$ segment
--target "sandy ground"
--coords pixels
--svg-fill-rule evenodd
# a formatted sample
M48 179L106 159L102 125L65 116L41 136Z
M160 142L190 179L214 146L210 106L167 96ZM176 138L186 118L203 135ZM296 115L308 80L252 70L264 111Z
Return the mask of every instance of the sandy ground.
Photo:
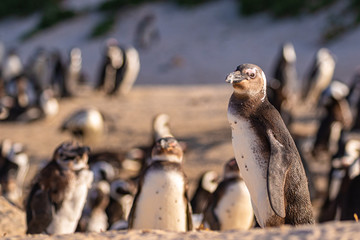
M63 141L71 138L67 133L59 133L58 129L63 119L74 110L85 107L97 107L115 122L115 129L106 133L97 144L90 145L93 151L103 149L126 150L136 146L149 144L151 137L150 130L153 116L159 113L169 113L172 132L177 138L186 142L188 147L185 157L184 170L190 181L190 196L192 196L198 176L205 170L214 170L221 174L223 169L223 164L233 156L230 132L226 115L228 99L232 91L232 87L224 83L223 85L192 86L151 86L135 87L127 97L116 97L110 98L100 93L88 91L82 93L79 97L61 101L60 113L56 117L27 124L15 123L4 123L0 124L1 139L8 138L25 144L27 151L31 158L31 167L26 184L30 184L40 162L51 157L54 148ZM287 228L220 233L210 232L200 232L183 234L169 233L158 231L109 232L98 234L82 234L58 236L53 236L53 239L105 239L109 238L120 239L178 239L182 238L199 239L230 239L242 237L246 239L256 239L260 238L269 239L273 237L286 238L293 236L303 239L316 239L341 236L349 231L349 236L360 229L360 224L334 224L315 227L295 228L297 229ZM2 201L0 212L0 236L4 234L7 236L22 235L14 240L24 238L24 213L7 205ZM315 170L319 176L325 176L326 169L325 165L318 165ZM315 200L313 209L317 212L321 200ZM33 239L45 239L45 236L33 236ZM14 223L14 214L21 220ZM13 214L6 214L11 211Z
M160 41L149 49L140 51L141 67L139 77L131 94L125 98L119 97L109 98L100 93L87 91L80 93L81 97L61 101L60 112L56 117L28 124L14 123L0 123L0 140L8 138L25 144L32 163L27 179L29 184L41 162L50 158L55 147L71 136L57 131L63 119L75 110L85 107L97 107L111 119L116 128L106 133L97 144L91 144L92 150L108 149L121 151L136 146L149 144L152 118L159 113L168 113L171 118L171 128L175 136L189 145L185 157L184 168L190 182L190 196L194 190L196 178L204 171L211 169L221 173L224 163L233 156L230 133L226 117L227 102L232 90L230 86L224 84L225 75L241 63L250 62L256 63L264 69L268 77L271 78L272 68L281 43L287 41L293 41L297 55L297 66L300 80L304 77L317 50L324 46L329 48L338 56L335 76L345 81L349 81L359 63L358 43L360 32L358 28L346 34L336 41L324 45L320 43L320 36L331 11L322 11L310 16L302 16L292 19L273 20L266 13L247 18L238 16L235 0L226 1L215 1L199 8L187 9L164 3L146 4L127 11L118 13L116 28L106 36L91 40L87 38L94 24L103 16L99 13L90 13L62 23L37 35L29 41L21 43L18 37L35 24L39 16L35 15L23 19L13 18L6 19L0 22L0 40L4 42L6 47L16 47L25 63L37 46L60 49L65 57L72 47L79 46L83 54L83 68L90 81L94 81L97 77L100 58L104 41L109 37L114 37L126 45L132 45L136 24L149 12L155 13L157 18L156 24L160 32ZM329 239L352 238L360 229L357 223L335 223L313 227L287 228L220 233L212 232L198 232L183 234L169 233L158 231L107 232L98 234L82 234L59 236L53 236L52 239L182 239L232 239L236 238L253 239L293 238L310 239ZM0 236L21 235L13 239L23 239L25 214L8 205L0 199ZM325 186L324 177L326 173L326 166L316 163L313 169L319 178L317 182L320 189ZM308 133L313 133L314 127L305 126L301 129ZM313 207L316 213L321 200L316 200ZM20 220L15 223L9 211L18 216ZM34 236L33 239L44 239L48 236Z

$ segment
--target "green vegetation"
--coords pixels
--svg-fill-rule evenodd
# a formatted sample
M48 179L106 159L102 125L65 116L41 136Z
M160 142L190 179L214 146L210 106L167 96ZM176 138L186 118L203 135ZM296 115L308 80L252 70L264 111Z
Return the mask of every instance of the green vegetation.
M68 10L63 9L56 3L52 3L54 4L47 4L47 5L43 10L42 15L39 21L35 27L29 31L24 34L20 39L25 40L31 37L40 31L44 29L49 28L55 25L60 22L71 18L75 16L75 12Z
M265 11L268 11L272 13L274 17L282 17L295 16L303 12L314 12L335 2L337 0L276 0L271 1L267 0L238 0L239 9L241 14L245 15L249 15Z
M50 3L56 3L60 1L54 0L33 0L29 1L17 0L1 0L0 13L0 18L8 17L9 16L14 15L23 16L39 11L41 11L44 7L45 6Z

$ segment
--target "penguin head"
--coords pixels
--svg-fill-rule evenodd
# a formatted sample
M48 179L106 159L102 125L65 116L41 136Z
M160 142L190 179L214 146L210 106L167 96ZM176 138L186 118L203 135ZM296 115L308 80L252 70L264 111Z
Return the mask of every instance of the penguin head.
M53 158L62 168L66 170L79 171L83 169L87 169L88 167L88 153L90 152L90 148L86 146L80 146L77 142L73 141L68 141L70 142L65 142L63 143L55 150Z
M242 64L237 67L235 71L227 75L226 80L227 83L232 83L234 90L237 94L239 96L243 98L249 98L259 96L263 102L266 96L266 78L264 73L260 67L256 65L252 64Z
M214 171L208 171L204 173L201 178L201 187L205 190L211 193L213 193L216 189L218 185L218 178L219 178L218 174Z
M117 180L112 181L110 185L110 197L116 200L120 199L122 196L126 195L130 195L134 196L137 190L136 184L133 181L129 180L119 179L115 179Z
M240 175L240 171L235 158L231 158L225 165L224 168L224 179L227 179L235 177L239 177Z
M157 140L152 150L151 158L150 163L155 160L157 160L175 162L181 163L182 161L183 155L183 151L181 146L175 138L171 136L167 136L169 137L164 137Z
M296 55L294 47L292 43L288 42L286 43L284 43L282 47L282 55L283 59L287 62L294 63L296 60Z
M99 161L90 165L90 168L91 170L94 174L94 182L104 181L110 181L115 178L116 172L113 166L109 163L105 161Z

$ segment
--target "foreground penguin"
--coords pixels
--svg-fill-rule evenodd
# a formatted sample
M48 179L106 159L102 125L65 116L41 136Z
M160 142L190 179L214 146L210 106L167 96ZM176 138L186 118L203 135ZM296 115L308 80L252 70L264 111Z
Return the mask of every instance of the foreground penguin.
M252 227L254 220L254 215L251 203L250 194L241 176L236 160L233 158L226 163L224 170L224 178L213 194L204 213L203 225L209 225L211 230L228 230L235 229L246 230Z
M278 226L284 224L298 225L303 224L313 224L314 222L306 175L296 146L278 111L268 102L266 94L266 77L261 68L253 64L242 64L226 77L226 82L231 83L234 89L228 105L228 118L232 131L232 141L236 159L251 196L253 208L258 222L261 227Z
M88 170L88 156L89 148L85 146L81 146L74 142L63 142L55 151L52 160L40 171L30 192L26 205L27 233L30 234L42 233L51 234L65 234L74 232L80 218L87 197L88 189L90 188L93 178L92 172Z
M187 191L187 180L182 168L182 164L183 152L180 145L174 137L163 137L158 140L152 150L152 157L148 163L148 167L144 170L139 179L138 191L135 197L129 218L129 229L157 229L173 231L185 231L192 230L191 207L188 200Z

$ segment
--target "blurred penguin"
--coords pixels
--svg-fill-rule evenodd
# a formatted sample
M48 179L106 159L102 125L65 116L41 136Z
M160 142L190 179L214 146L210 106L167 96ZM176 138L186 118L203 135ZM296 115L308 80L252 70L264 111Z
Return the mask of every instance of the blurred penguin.
M137 189L135 182L129 179L128 180L122 179L116 179L111 182L110 189L110 201L108 207L106 208L106 212L108 216L109 229L114 230L124 230L128 228L128 224L127 222Z
M109 203L110 186L107 181L100 181L98 182L94 182L92 186L89 190L86 203L83 212L82 216L79 221L78 228L77 226L77 231L82 232L105 232L108 228L108 218L105 210Z
M224 177L213 194L205 211L204 212L204 216L203 223L205 227L209 226L211 230L222 230L220 231L237 229L244 230L250 229L254 223L254 214L251 202L250 194L241 176L236 160L233 158L227 162L224 168Z
M319 104L325 108L325 114L323 118L320 123L316 136L312 151L313 156L317 157L324 153L329 156L333 155L337 151L337 147L341 132L344 129L349 129L352 124L352 115L350 107L348 102L346 98L349 92L349 88L343 83L339 81L333 81L327 89L323 93Z
M75 95L78 87L80 84L85 83L85 79L84 75L82 71L82 53L80 49L81 48L72 48L70 52L69 62L67 67L66 74L66 84L68 91L70 95Z
M136 28L136 30L134 42L136 47L140 49L149 49L152 45L160 40L160 34L158 29L156 25L156 18L155 14L151 13L149 13L142 18L138 24Z
M359 66L356 70L355 74L350 85L350 91L348 97L347 95L347 99L351 108L354 118L353 124L350 131L354 131L359 132L360 130L360 68Z
M218 185L218 174L214 171L207 171L201 175L195 192L194 195L191 200L191 204L193 212L193 214L199 214L203 213L212 194L216 189Z
M297 82L296 59L296 55L294 47L291 43L286 43L282 45L280 53L275 67L274 78L269 82L268 91L268 99L280 113L286 125L289 125L291 122L291 109L296 102L297 97L296 88Z
M323 222L335 220L340 220L348 214L347 209L352 208L353 204L348 205L347 201L352 201L346 197L351 195L350 191L357 195L357 189L350 188L352 180L359 176L360 172L360 136L357 134L349 133L343 138L345 138L343 146L334 157L332 161L331 169L329 173L329 179L327 192L327 196L320 211L319 218L319 222ZM353 212L351 212L351 218L346 220L353 219Z
M81 109L74 112L64 120L60 129L62 131L69 132L74 137L84 142L95 143L101 138L105 130L105 126L104 117L102 113L96 109L92 108L86 109Z
M22 206L23 196L23 190L25 178L27 174L29 167L29 159L27 155L24 151L24 146L19 143L13 143L10 139L5 139L1 144L0 148L1 152L0 159L0 180L2 195L8 200L14 204L18 206Z
M2 72L5 83L9 82L12 79L22 74L23 72L23 64L20 58L15 49L10 49L8 52L4 62L3 68L3 72Z
M334 74L336 61L335 60L335 56L331 53L329 49L322 48L316 53L316 57L312 66L309 73L308 77L305 79L303 87L302 100L307 103L311 106L316 106L316 105L321 94L329 85L331 82Z
M103 62L101 67L99 80L96 84L96 89L104 89L105 92L110 95L113 95L119 92L121 95L125 95L129 93L138 75L140 68L140 62L138 53L136 49L132 47L126 48L120 47L116 39L108 39L107 44L106 51Z

